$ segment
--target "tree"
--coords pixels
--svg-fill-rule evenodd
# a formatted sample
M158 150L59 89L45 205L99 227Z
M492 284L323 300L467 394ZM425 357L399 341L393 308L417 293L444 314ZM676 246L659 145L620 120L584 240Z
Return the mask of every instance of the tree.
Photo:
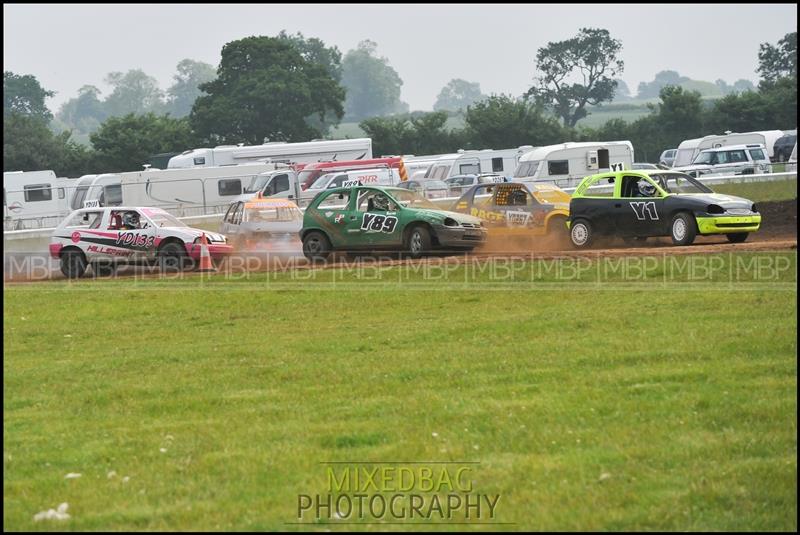
M410 124L407 117L372 117L359 123L360 128L365 131L366 135L372 139L374 154L414 154L413 145L412 141L414 133L413 129Z
M345 115L350 118L357 119L374 116L381 116L397 113L407 112L408 105L400 101L401 87L403 83L398 73L389 64L387 58L375 56L377 45L374 41L366 40L360 42L357 48L348 52L342 61L342 85L346 88Z
M498 149L516 147L523 145L546 145L561 142L567 138L567 134L555 118L545 115L541 105L526 100L513 98L509 95L493 95L467 108L465 119L467 134L471 147L480 148L494 148Z
M373 117L362 121L359 125L373 141L373 152L377 154L428 154L454 152L465 142L463 131L448 131L445 126L448 116L445 112L416 113L407 115L388 117Z
M70 138L70 133L66 132L56 135L48 127L47 122L41 117L13 112L4 116L3 153L3 163L4 171L13 171L17 170L28 171L51 169L59 176L78 177L91 171L91 152L85 147L75 143Z
M612 100L617 84L613 78L623 72L624 62L617 57L622 47L621 42L612 38L607 30L601 29L583 28L576 37L560 42L551 42L545 47L539 49L536 57L537 69L542 73L526 94L541 104L554 109L557 116L561 117L566 126L573 127L579 120L588 115L585 106ZM570 82L578 78L582 83Z
M163 108L163 92L158 86L157 80L137 68L126 73L116 72L109 73L105 81L114 88L105 101L104 105L108 115L118 117L133 113L160 112Z
M45 99L54 96L56 93L44 89L33 75L18 75L8 71L4 71L4 117L14 113L42 118L48 121L52 118L52 114L45 104Z
M452 79L447 85L443 87L438 96L433 108L437 111L441 110L452 111L464 110L470 105L485 97L481 92L479 83L468 82L462 79Z
M212 142L261 144L264 140L305 141L322 136L321 128L307 119L315 114L322 124L333 118L341 119L343 112L344 90L330 74L327 68L321 64L307 61L294 47L284 39L261 36L245 38L227 43L222 50L222 56L217 79L200 86L206 94L196 100L190 115L191 124L199 135Z
M767 43L761 43L758 55L759 64L756 71L761 75L762 83L771 84L784 77L792 77L796 79L797 75L797 32L787 34L778 41L777 47Z
M676 86L681 86L681 84L690 80L688 77L682 76L676 71L668 70L657 72L652 82L640 82L637 89L637 99L646 99L659 97L659 94L662 88L669 85Z
M189 114L195 101L202 93L199 86L212 80L216 77L216 71L212 65L202 62L189 59L184 59L177 64L177 74L173 77L175 81L167 91L167 98L166 109L174 117L183 117Z
M62 105L56 117L57 120L64 128L76 131L81 134L88 134L95 131L107 117L107 113L104 105L100 98L100 91L97 87L90 85L84 85L79 89L77 97L69 100Z
M96 153L97 164L106 172L122 172L140 170L150 155L168 152L180 152L195 147L198 143L186 118L175 119L167 115L157 116L152 113L141 115L129 114L123 117L113 117L107 120L90 138Z
M616 83L616 88L614 94L613 101L624 101L631 100L631 96L629 87L624 80L618 78L613 81Z

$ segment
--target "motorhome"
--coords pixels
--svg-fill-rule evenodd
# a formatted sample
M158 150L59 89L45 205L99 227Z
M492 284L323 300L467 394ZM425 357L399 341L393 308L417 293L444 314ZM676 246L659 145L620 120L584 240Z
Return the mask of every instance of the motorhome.
M370 138L356 138L358 139L324 140L298 143L272 142L254 146L234 145L226 145L213 148L200 148L186 151L169 159L168 168L220 167L254 162L293 163L307 163L336 160L341 161L372 159L372 142Z
M774 159L774 142L785 134L780 130L771 130L769 131L758 131L742 133L727 132L721 135L709 135L699 138L685 140L680 143L672 167L680 167L691 165L700 152L707 149L716 148L728 145L753 144L761 144L765 146L770 160Z
M3 176L4 198L4 228L8 230L47 226L49 224L53 226L68 212L68 205L71 186L75 183L75 179L59 177L51 170L25 172L21 171L4 172ZM47 218L53 219L48 223Z
M631 141L611 141L609 142L569 142L561 144L539 147L522 155L513 176L514 182L545 182L552 183L560 187L576 186L586 176L606 171L625 169L631 169L634 159L634 150Z
M443 180L450 177L467 174L498 173L511 175L517 167L521 157L535 148L531 146L521 146L515 149L494 150L490 149L480 150L466 150L461 149L455 154L446 155L442 156L434 162L425 174L424 179Z

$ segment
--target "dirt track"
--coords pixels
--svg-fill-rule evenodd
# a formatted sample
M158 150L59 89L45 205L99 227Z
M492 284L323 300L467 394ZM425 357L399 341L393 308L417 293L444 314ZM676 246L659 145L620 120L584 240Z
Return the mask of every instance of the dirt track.
M491 258L523 259L584 258L592 259L610 257L666 255L687 255L729 252L797 250L797 200L759 204L763 218L762 227L744 243L732 244L723 236L698 237L693 245L678 247L672 245L669 238L650 238L642 246L628 247L620 239L606 238L598 240L593 249L577 250L559 240L545 236L521 236L517 233L510 237L494 231L485 245L470 254L434 255L430 259L414 260L406 259L397 254L374 254L363 257L363 261L378 266L390 266L410 262L429 262L464 263L473 260ZM291 269L334 268L360 261L358 256L340 255L323 264L313 266L304 258L299 242L284 243L277 247L266 246L254 251L239 251L222 264L221 271L230 273L284 271ZM28 257L36 260L37 271L4 269L4 283L16 283L63 279L56 261L48 258L44 252L30 253ZM162 276L154 267L125 266L118 270L118 277L157 278ZM90 269L86 276L93 277Z

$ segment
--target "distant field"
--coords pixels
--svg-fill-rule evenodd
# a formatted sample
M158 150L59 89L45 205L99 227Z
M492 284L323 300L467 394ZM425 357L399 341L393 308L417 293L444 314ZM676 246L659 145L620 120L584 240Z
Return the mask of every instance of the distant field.
M797 530L797 467L796 252L685 257L711 274L699 282L666 260L629 259L639 282L625 287L623 272L587 260L585 281L561 284L555 268L542 261L522 266L542 271L535 286L521 281L495 286L490 270L472 274L457 267L450 277L470 284L442 283L414 273L400 285L401 267L381 270L384 279L333 270L255 275L236 281L190 275L186 280L103 280L6 286L4 294L4 530L294 530L297 494L324 491L323 460L475 461L475 489L501 494L496 520L507 530ZM33 523L34 514L69 502L70 521ZM759 264L784 267L754 285ZM471 526L438 526L455 531ZM383 527L348 525L348 529Z

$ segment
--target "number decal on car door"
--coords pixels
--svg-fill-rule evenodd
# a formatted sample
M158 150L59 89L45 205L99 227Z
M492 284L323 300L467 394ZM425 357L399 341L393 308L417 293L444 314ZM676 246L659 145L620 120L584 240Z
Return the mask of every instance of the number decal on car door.
M364 213L362 219L361 230L391 233L395 230L397 223L397 217L378 215L379 214Z
M649 217L650 220L659 220L655 204L655 202L651 201L643 202L630 202L630 205L634 211L638 220L643 221Z

